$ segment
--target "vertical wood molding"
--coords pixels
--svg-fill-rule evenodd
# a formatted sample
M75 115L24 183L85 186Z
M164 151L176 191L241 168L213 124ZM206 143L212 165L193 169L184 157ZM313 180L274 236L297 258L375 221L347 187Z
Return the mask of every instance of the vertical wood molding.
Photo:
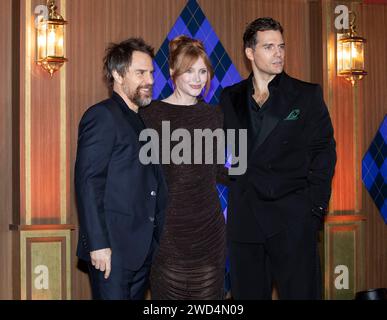
M0 265L1 270L0 277L0 300L5 300L12 299L14 291L12 284L12 271L14 267L13 262L12 235L8 230L8 226L13 217L13 211L18 209L13 206L16 186L13 183L13 175L18 170L14 170L18 163L13 144L18 137L13 133L19 131L14 128L14 114L17 114L17 109L12 106L18 107L14 94L16 89L15 80L13 73L20 64L17 55L13 55L13 50L18 39L19 32L16 33L15 26L21 18L15 16L14 11L19 14L18 3L11 0L1 0L0 5L0 63L2 70L0 77L0 165L0 254L1 252Z
M323 52L323 85L324 99L326 103L333 123L335 116L332 112L333 108L333 94L332 79L334 75L334 70L332 70L332 63L335 67L334 59L335 55L332 48L334 45L332 37L332 23L331 25L332 17L332 5L330 0L322 0L322 18L323 24L322 28ZM329 207L329 212L333 211L332 206L335 196L335 192L332 190Z
M353 140L355 141L354 146L354 167L355 171L354 178L355 191L354 206L354 213L360 213L361 209L361 169L362 171L361 165L360 144L359 138L362 131L361 126L360 128L358 119L359 115L359 107L360 99L359 101L360 91L359 93L360 88L357 82L354 87L353 96L354 116L353 123L354 127Z
M334 127L338 158L332 188L332 194L330 202L330 214L326 220L324 245L325 249L325 299L353 299L357 290L363 289L364 281L364 253L362 243L365 237L362 231L364 217L356 218L355 214L360 211L361 202L359 185L361 181L360 173L361 165L359 158L359 128L360 92L358 83L353 87L344 79L337 76L336 53L337 31L334 24L336 16L334 12L336 5L345 4L351 10L355 8L352 1L321 0L323 7L323 40L324 52L323 56L324 76L324 89L326 100L331 116ZM350 281L350 288L336 288L335 279L341 275L335 273L337 265L347 265Z
M60 70L60 116L60 181L60 220L61 224L65 224L67 221L67 204L68 200L67 165L68 164L67 157L67 116L66 83L66 67L67 69L66 62ZM61 14L66 20L66 0L61 0ZM66 56L66 47L67 39L65 35L64 48L63 47L65 58Z
M356 82L352 88L353 114L353 136L354 146L353 150L354 168L353 185L355 186L354 191L355 191L354 200L354 213L360 213L361 209L361 186L362 182L361 177L361 158L360 137L363 129L360 125L359 119L360 105L362 102L360 99L364 79ZM361 14L362 16L361 8L357 2L352 2L351 5L350 10L356 12L357 17L356 22L357 32L359 32L359 25L361 22Z
M31 25L32 20L31 17L32 10L31 5L31 0L25 0L25 48L24 52L25 60L25 69L24 74L25 78L24 95L25 102L24 109L24 160L25 170L24 168L25 176L24 175L25 182L25 224L30 226L32 221L31 212L31 62L32 64L31 55L31 30L32 26Z
M322 0L323 8L323 39L324 53L323 57L324 75L324 89L326 100L330 113L335 133L337 156L337 161L335 174L332 187L332 194L330 202L330 214L351 214L358 212L360 195L358 189L360 177L358 173L360 168L358 162L359 153L358 148L359 140L358 129L358 106L359 100L357 100L359 92L357 87L352 87L350 83L343 78L337 76L336 65L336 45L337 39L336 35L338 31L335 27L336 14L334 12L336 6L343 3L335 0ZM348 1L344 2L350 11L353 7L352 1Z
M20 221L21 225L66 223L68 194L67 189L67 138L67 118L66 84L66 73L60 74L61 70L52 77L35 62L35 24L34 7L41 4L40 0L21 0L22 10L20 27L21 31L21 52L22 68L20 78L22 85L20 89L21 112L20 117L20 152L21 156L20 167L21 200Z

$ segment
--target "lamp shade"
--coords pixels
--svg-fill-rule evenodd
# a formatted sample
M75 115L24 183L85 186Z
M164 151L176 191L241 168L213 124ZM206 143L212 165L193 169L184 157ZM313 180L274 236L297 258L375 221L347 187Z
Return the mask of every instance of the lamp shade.
M345 34L343 35L338 35L337 48L337 72L339 76L343 76L348 80L354 85L355 81L363 78L367 73L364 69L364 47L366 40L361 37Z
M56 11L55 2L52 0L47 1L47 6L49 10L48 19L40 19L37 27L36 38L36 62L52 75L54 72L58 71L60 68L67 60L64 56L64 30L66 22Z

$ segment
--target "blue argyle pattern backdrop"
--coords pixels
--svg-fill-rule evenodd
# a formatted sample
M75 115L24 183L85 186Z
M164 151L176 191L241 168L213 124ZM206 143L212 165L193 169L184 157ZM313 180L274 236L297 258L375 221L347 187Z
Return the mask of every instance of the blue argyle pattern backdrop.
M170 78L168 60L168 46L171 39L183 34L193 38L201 40L205 46L207 54L210 58L214 71L214 77L211 82L211 87L206 97L203 97L207 103L215 105L219 103L220 94L223 88L231 85L242 80L242 79L227 53L196 0L189 0L156 54L154 61L154 75L155 81L153 91L153 98L158 100L167 98L173 91L173 85ZM228 192L227 187L218 184L217 188L224 216L226 217ZM229 284L226 280L226 290L229 290Z
M386 224L387 224L387 115L386 115L362 161L362 179L365 186L380 212Z
M200 40L204 43L207 53L211 60L215 75L211 83L211 87L209 92L205 99L206 103L217 104L219 100L220 94L223 88L231 85L242 80L239 74L228 55L201 9L195 0L189 0L185 7L162 44L155 57L155 72L154 74L155 80L153 96L154 99L163 99L169 96L173 91L173 86L169 75L168 54L168 47L169 41L179 35L183 34Z

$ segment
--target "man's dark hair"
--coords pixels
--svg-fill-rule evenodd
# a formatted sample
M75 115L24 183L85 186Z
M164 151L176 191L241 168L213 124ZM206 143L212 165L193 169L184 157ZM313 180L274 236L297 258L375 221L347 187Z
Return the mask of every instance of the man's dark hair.
M280 31L282 35L283 33L283 29L280 23L277 21L269 17L262 17L264 18L259 18L250 23L246 28L243 37L244 49L249 48L255 48L255 47L257 43L257 31L268 31L266 30Z
M117 44L111 43L106 50L104 60L103 58L104 66L103 68L105 80L110 89L113 87L114 80L113 75L113 71L116 70L119 75L123 77L128 69L132 62L132 56L134 51L139 51L148 54L153 60L154 56L154 49L150 46L141 38L130 38Z

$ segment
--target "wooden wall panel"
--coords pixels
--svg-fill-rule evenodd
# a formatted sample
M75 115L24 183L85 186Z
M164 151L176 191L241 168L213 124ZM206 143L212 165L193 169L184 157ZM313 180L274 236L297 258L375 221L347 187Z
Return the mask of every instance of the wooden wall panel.
M311 77L309 25L310 21L309 12L309 1L305 0L294 0L290 1L284 0L260 0L262 1L250 0L239 1L231 0L219 0L215 1L203 0L198 0L198 2L215 31L237 69L243 77L247 77L250 72L250 68L246 61L243 50L243 33L248 23L259 17L269 16L279 21L284 29L284 35L286 46L285 70L291 75L309 82Z
M56 73L52 77L39 66L35 62L35 35L32 28L30 47L26 50L30 50L32 63L31 66L31 81L30 85L31 95L30 127L29 141L25 141L26 145L30 143L31 152L27 159L30 161L30 165L31 223L33 224L60 223L60 165L59 161L60 151L60 83L60 73ZM33 13L36 6L43 3L39 0L31 0L31 8ZM33 29L35 15L32 18L32 27Z
M334 91L334 95L331 103L328 103L333 125L334 126L337 152L337 162L335 170L335 174L332 187L333 189L331 205L332 210L337 214L347 214L356 210L356 193L355 188L356 184L355 165L355 152L354 148L356 143L355 138L354 117L355 115L353 105L352 88L351 84L344 79L334 76L332 80L332 86ZM341 191L346 189L346 193Z
M59 133L59 116L60 112L59 97L59 86L58 73L51 79L48 73L39 67L34 65L31 81L31 92L33 92L31 104L32 107L31 118L31 209L32 223L46 224L49 223L59 223L60 205L59 158L60 152Z
M324 10L322 15L327 17L324 23L323 41L325 49L324 56L324 87L326 97L332 116L337 144L338 161L333 186L333 194L331 202L331 210L334 215L349 214L362 214L366 219L364 223L364 234L365 254L363 258L365 265L364 282L364 289L376 287L387 287L387 278L385 270L387 270L387 228L361 180L361 161L373 138L387 110L386 100L387 94L385 89L387 69L386 62L386 43L387 37L385 32L387 20L387 5L363 4L359 1L340 1L322 0ZM366 52L366 69L369 73L365 78L357 83L352 87L342 79L336 77L335 50L334 7L340 4L344 4L357 15L356 23L358 34L367 39Z
M323 21L322 8L321 1L313 0L309 2L309 28L310 32L309 36L310 42L310 81L318 84L323 87L323 76L324 78L323 69L323 32L322 30L323 26L322 19Z
M361 134L361 147L363 156L371 144L371 142L384 117L387 113L387 35L386 31L387 21L387 5L368 4L370 5L362 5L362 15L359 24L359 33L367 39L366 49L365 54L367 75L363 81L364 88L362 102L361 114L359 120L364 128L364 130ZM366 282L367 288L383 287L387 287L387 226L384 222L376 206L364 186L362 184L363 208L363 212L367 219L365 227L366 239L365 238L366 254Z
M336 143L337 161L332 187L332 193L330 207L330 212L343 215L352 214L356 211L357 198L358 196L356 187L356 156L355 147L357 142L356 139L355 117L353 95L355 91L351 84L344 79L337 76L336 71L336 35L337 31L334 26L334 22L335 16L334 12L336 5L340 4L340 1L322 0L322 7L323 25L322 34L323 46L324 96L331 115Z
M0 65L2 68L0 75L0 178L0 254L1 258L0 266L1 270L0 275L0 299L11 299L12 297L12 264L12 253L11 248L12 242L11 233L8 228L9 225L12 221L12 0L2 0L0 3L0 30L2 30L0 34Z
M35 18L34 13L36 6L43 3L39 0L16 0L11 2L12 12L0 11L2 21L12 21L12 28L4 33L11 38L11 45L2 45L1 49L9 49L8 53L1 56L7 57L10 61L3 64L13 70L4 74L7 78L7 83L2 86L12 99L9 109L11 119L4 128L10 128L10 133L1 136L12 139L12 144L5 154L12 158L10 169L4 174L6 183L10 173L11 179L8 184L9 190L13 190L10 217L6 224L1 223L6 231L12 223L12 231L8 231L7 237L12 237L12 243L3 242L13 254L10 259L4 251L5 261L13 266L6 274L8 283L12 279L12 285L4 288L15 299L21 299L20 262L21 258L20 245L20 236L17 231L22 226L34 224L64 224L71 231L71 227L66 224L67 209L66 204L68 194L67 190L68 184L66 155L67 142L62 132L66 132L66 122L65 103L63 86L65 73L54 74L52 78L35 63ZM4 110L3 116L8 117L8 111ZM59 0L57 4L65 3L65 0ZM7 217L7 211L1 218ZM7 97L5 93L1 95Z
M61 120L66 117L62 107L64 103L61 87L65 73L56 73L52 77L35 63L35 20L34 11L37 6L42 4L40 0L20 0L14 2L20 4L20 23L18 31L20 38L19 48L20 54L19 99L18 108L20 112L19 122L20 148L20 209L15 213L21 224L49 224L66 223L67 210L66 205L67 190L66 167L66 154L62 151L67 149L66 138L62 139L62 131L66 132L66 121ZM58 5L66 0L57 1Z

